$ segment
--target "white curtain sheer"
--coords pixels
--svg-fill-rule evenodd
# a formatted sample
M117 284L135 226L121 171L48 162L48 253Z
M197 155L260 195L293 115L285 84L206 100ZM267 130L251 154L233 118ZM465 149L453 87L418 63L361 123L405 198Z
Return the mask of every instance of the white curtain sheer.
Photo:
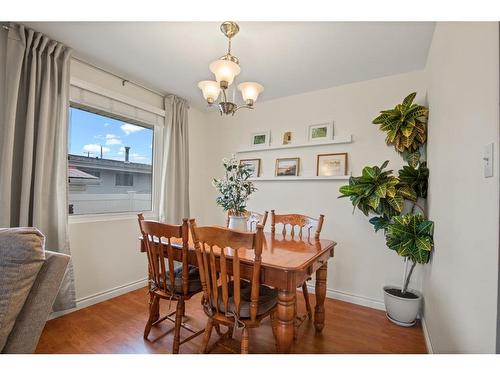
M39 33L20 25L10 25L8 36L5 66L6 71L4 99L5 111L0 128L0 227L32 226L38 228L46 237L46 249L70 255L68 236L67 173L67 127L69 82L70 78L69 72L71 49ZM59 294L54 305L54 311L64 310L75 306L75 296L73 270L70 264Z
M188 143L188 110L189 106L185 100L174 95L168 95L165 99L165 109L164 150L161 177L160 204L159 210L160 220L166 222L175 224L180 223L182 219L189 217L189 166Z

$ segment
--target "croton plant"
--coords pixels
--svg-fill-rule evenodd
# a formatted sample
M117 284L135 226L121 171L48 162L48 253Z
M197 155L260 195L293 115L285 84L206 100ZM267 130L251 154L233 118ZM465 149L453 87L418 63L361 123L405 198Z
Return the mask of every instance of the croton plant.
M390 161L386 161L380 166L368 166L362 169L362 175L357 177L351 176L348 185L340 187L341 198L348 197L351 201L355 211L356 207L367 216L373 216L368 220L374 227L375 231L383 230L386 238L386 245L397 254L410 260L413 264L405 278L401 293L406 294L411 275L417 263L425 264L429 261L430 253L433 248L433 222L426 219L424 210L419 203L427 197L429 170L426 163L421 156L421 150L425 146L428 108L412 103L417 93L412 93L393 109L385 110L372 122L380 125L380 129L387 133L386 144L394 146L396 151L401 154L407 164L400 169L397 176L387 167Z

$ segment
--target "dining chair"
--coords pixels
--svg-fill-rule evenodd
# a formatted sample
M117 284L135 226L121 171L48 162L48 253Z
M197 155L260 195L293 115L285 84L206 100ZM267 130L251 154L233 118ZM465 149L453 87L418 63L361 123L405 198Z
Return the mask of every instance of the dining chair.
M182 322L185 311L185 302L198 293L202 291L200 276L198 268L188 264L188 242L189 234L188 219L183 219L182 225L174 225L153 221L146 221L141 213L138 218L144 246L147 252L149 276L149 289L151 296L149 311L149 317L144 332L144 339L148 339L152 327L165 320L169 320L174 323L173 353L178 354L180 345L202 334L204 330L196 331ZM160 300L176 301L175 319L172 319L173 311L160 319L158 315ZM180 336L181 327L193 334L180 342ZM172 246L172 239L182 239L182 248Z
M297 235L300 239L304 239L304 231L307 231L307 239L310 240L312 236L312 231L314 231L314 240L319 240L324 220L324 215L322 214L316 219L300 214L275 214L275 210L271 210L271 232L274 236L276 229L276 224L282 224L282 232L283 236L286 236L288 226L290 235L293 239ZM309 296L306 281L302 285L302 289L306 307L308 318L312 319L312 311L309 299ZM298 227L298 233L296 233L296 227Z
M247 218L248 227L249 231L255 231L258 224L262 225L264 228L267 221L268 213L268 211L265 211L263 215L257 212L249 211L245 211L245 215ZM230 209L227 214L226 223L226 227L230 226L229 225L229 217L231 214Z
M242 329L242 336L240 352L246 355L249 351L249 329L259 327L261 322L265 317L270 316L273 334L276 341L277 329L277 290L260 284L261 258L263 243L263 226L258 224L255 232L246 233L232 230L221 227L209 226L198 227L194 219L190 219L190 226L196 252L204 294L203 301L203 308L208 318L201 350L202 354L208 352L208 345L214 325L220 324L228 327L227 332L214 344L217 345L223 338L232 337L235 329ZM250 282L241 278L241 268L239 252L240 249L253 250L254 257Z

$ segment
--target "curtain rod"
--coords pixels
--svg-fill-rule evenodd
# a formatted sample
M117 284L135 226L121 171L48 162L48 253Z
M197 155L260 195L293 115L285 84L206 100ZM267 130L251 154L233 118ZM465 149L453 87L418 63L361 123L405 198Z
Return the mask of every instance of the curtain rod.
M91 63L80 58L73 56L72 55L72 59L73 59L80 62L92 67L103 72L113 76L121 80L122 82L122 86L125 86L125 83L129 83L135 86L160 96L163 97L167 94L151 89L140 84L130 80L122 77L116 74L98 66Z
M103 72L111 75L121 80L122 82L122 86L125 86L125 83L129 83L135 86L160 96L163 97L167 94L149 88L133 81L124 78L114 73L93 64L80 58L73 56L72 55L72 59L76 60ZM10 26L3 24L0 26L5 30L10 30Z

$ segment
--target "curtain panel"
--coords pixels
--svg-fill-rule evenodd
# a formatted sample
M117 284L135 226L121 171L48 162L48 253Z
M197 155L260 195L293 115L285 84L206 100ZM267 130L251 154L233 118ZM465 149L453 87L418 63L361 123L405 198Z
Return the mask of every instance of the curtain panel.
M164 153L162 159L161 183L159 212L160 220L168 223L179 224L183 218L189 218L189 161L188 138L188 104L185 100L174 95L167 95L165 98L165 121L164 136Z
M7 43L4 97L5 112L1 118L0 139L0 227L37 227L46 237L46 249L70 255L68 235L67 172L67 121L69 101L70 61L71 49L39 33L20 25L10 25ZM70 264L54 306L54 312L75 307L75 295L72 264Z

